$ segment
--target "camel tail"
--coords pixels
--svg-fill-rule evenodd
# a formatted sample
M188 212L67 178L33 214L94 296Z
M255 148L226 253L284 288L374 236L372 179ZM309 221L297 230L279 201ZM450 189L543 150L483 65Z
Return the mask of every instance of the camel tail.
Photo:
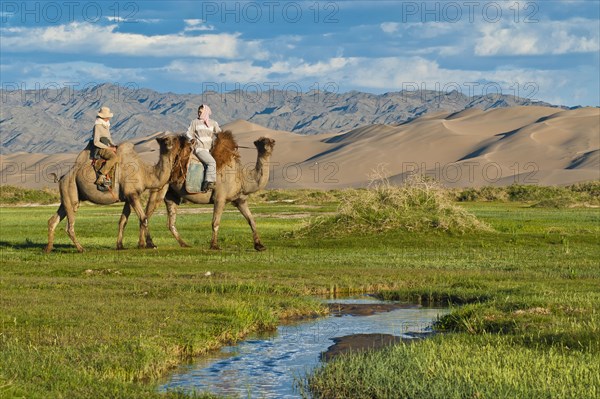
M60 179L59 178L57 174L55 173L50 173L49 176L52 176L54 180L54 183L58 183Z

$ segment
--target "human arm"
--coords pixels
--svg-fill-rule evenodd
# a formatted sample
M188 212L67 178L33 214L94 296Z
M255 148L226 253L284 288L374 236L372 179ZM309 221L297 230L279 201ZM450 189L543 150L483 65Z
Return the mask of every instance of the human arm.
M105 126L101 124L95 124L94 127L94 132L93 137L94 145L98 148L102 148L107 149L111 147L115 146L111 139L109 129Z
M195 127L194 120L192 120L185 134L185 136L189 142L190 142L196 138L195 135Z
M214 124L213 129L214 133L216 134L222 132L222 131L219 125L216 121L213 121Z

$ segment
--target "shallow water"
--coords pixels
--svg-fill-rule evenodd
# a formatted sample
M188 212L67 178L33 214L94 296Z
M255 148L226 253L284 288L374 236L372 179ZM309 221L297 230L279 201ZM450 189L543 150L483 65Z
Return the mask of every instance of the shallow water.
M405 333L429 331L432 323L438 317L448 312L444 309L418 308L394 310L369 316L330 316L278 327L276 332L252 336L234 346L228 346L215 353L205 357L191 365L183 366L160 387L161 391L179 389L187 392L196 391L208 391L215 394L254 398L299 398L299 394L294 388L294 381L301 379L319 364L321 353L326 351L333 343L332 338L358 334L380 333L412 338ZM339 303L380 303L378 300L335 300L330 302Z

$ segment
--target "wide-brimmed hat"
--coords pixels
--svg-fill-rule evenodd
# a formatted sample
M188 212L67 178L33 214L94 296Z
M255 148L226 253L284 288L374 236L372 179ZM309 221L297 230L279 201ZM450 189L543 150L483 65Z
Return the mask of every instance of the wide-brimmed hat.
M97 116L97 117L104 118L112 118L113 116L113 112L112 114L109 107L101 107L101 108Z

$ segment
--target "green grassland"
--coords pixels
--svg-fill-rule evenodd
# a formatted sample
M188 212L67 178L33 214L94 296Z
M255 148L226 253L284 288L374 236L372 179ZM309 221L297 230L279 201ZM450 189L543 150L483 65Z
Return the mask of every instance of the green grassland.
M47 219L57 210L55 206L21 207L9 205L0 206L0 398L125 398L180 397L177 393L161 394L156 391L160 380L177 364L243 337L253 331L274 329L282 320L322 314L326 310L314 296L377 291L383 298L453 305L453 311L435 326L446 333L413 345L400 345L385 351L344 357L321 368L308 378L305 387L317 397L505 398L514 397L586 398L600 395L600 212L596 207L533 207L534 203L515 200L475 202L474 194L457 204L492 229L462 232L389 228L370 235L367 231L331 236L310 228L310 217L335 217L344 193L268 191L257 197L252 206L267 252L254 252L248 224L233 207L226 207L220 231L221 251L209 251L211 207L182 205L177 229L193 248L179 248L167 229L163 206L149 224L158 250L137 250L137 223L132 220L126 231L125 251L114 251L120 206L81 206L75 227L86 252L79 255L64 232L57 231L55 252L43 255Z

